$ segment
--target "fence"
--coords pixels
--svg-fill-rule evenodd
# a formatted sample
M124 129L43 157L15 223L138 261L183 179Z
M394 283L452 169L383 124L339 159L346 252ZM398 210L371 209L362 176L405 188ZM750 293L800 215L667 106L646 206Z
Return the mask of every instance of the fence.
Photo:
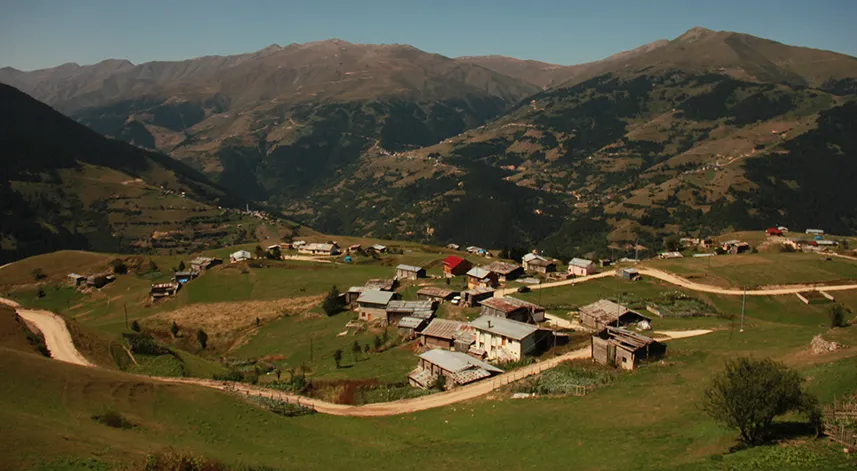
M857 447L857 396L844 400L834 399L833 405L826 407L823 414L825 433L830 439L847 447Z

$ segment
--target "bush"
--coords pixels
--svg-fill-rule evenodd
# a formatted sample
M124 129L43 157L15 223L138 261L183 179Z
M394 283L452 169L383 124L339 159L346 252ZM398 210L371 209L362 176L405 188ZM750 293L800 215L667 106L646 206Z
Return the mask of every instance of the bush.
M141 327L138 321L137 320L133 320L135 321L132 321L131 326L130 325L131 330L138 333L141 332Z
M122 429L128 429L133 428L133 425L118 412L110 407L106 407L103 412L92 416L92 419L99 423L113 428Z
M128 268L124 261L118 258L112 260L109 264L114 274L125 274L128 272Z
M343 299L340 297L340 293L337 287L334 284L322 303L322 307L325 313L329 316L335 314L339 312L343 309L344 305Z
M180 331L179 327L175 321L173 321L170 327L170 331L174 338L175 337L176 337Z
M833 328L845 327L847 325L846 318L846 313L850 312L840 304L834 304L829 311L830 326Z
M816 398L801 389L804 379L781 363L768 359L760 360L744 357L726 361L726 369L714 378L706 390L701 405L702 410L716 421L730 428L735 428L739 430L743 442L748 445L754 445L764 442L770 435L773 421L776 417L792 411L799 411L809 414L810 422L817 428L821 419Z
M36 268L31 271L31 276L32 276L34 280L38 281L42 280L46 278L46 276L41 268Z
M201 348L204 349L206 348L208 339L208 334L201 328L197 330L196 335L197 339L200 344Z

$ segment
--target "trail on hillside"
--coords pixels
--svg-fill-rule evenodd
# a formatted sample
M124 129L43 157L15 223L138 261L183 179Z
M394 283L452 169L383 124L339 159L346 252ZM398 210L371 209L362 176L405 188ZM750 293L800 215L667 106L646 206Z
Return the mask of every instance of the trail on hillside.
M360 406L336 404L306 397L242 383L220 381L192 378L174 378L148 377L160 382L189 384L202 386L220 390L254 396L262 396L311 408L318 412L333 415L362 417L399 415L448 405L476 398L515 381L537 374L554 367L565 361L590 358L590 348L586 347L505 373L492 378L445 392L422 397ZM49 311L24 309L13 301L0 298L0 302L15 307L18 315L38 328L44 335L46 344L52 358L74 364L91 367L98 367L84 358L74 344L65 322L61 317ZM664 340L708 334L712 330L696 330L694 331L665 331L656 333L668 337Z

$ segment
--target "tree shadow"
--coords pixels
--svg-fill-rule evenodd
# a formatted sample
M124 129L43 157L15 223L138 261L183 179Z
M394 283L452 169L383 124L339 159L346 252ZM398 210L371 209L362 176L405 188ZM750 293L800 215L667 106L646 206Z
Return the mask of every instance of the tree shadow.
M790 440L798 438L806 438L813 439L817 437L815 428L809 422L789 421L777 422L771 425L768 435L765 440L759 443L751 444L747 444L741 441L729 448L729 453L733 453L751 448L755 446L770 445L778 442Z

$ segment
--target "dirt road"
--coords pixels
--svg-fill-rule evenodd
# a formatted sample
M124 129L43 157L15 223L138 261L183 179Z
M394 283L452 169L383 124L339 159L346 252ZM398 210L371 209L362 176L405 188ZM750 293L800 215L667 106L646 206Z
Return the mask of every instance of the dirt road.
M740 289L731 289L719 288L709 285L694 282L670 273L655 269L649 268L637 268L641 275L659 279L668 283L683 287L691 290L716 294L740 296L744 294L744 291ZM745 291L747 296L769 296L794 294L815 289L821 289L824 291L836 291L853 290L857 289L857 284L839 285L826 286L822 284L796 284L794 285L786 285L766 287L762 287L758 289Z
M263 396L313 408L320 413L335 415L361 417L399 415L448 405L476 398L512 382L537 374L552 368L565 361L590 357L590 349L587 347L517 369L486 380L445 392L417 398L359 406L336 404L242 383L227 382L192 378L152 378L158 381L173 383L191 384L254 396ZM74 345L71 336L63 319L52 312L17 308L17 314L35 326L44 334L46 345L54 359L84 366L97 367L86 360ZM666 340L708 334L709 330L656 332L667 337ZM15 302L0 298L6 304Z
M527 285L531 290L536 290L577 284L596 279L614 276L614 272L605 272L592 275L568 279L554 282L550 282L537 284ZM506 289L495 290L494 297L501 297L516 293L518 288L506 288Z
M35 326L41 331L45 339L45 343L50 353L52 358L69 363L85 366L96 366L87 361L83 356L76 348L64 320L55 314L48 311L17 308L16 312L19 316L29 323Z

